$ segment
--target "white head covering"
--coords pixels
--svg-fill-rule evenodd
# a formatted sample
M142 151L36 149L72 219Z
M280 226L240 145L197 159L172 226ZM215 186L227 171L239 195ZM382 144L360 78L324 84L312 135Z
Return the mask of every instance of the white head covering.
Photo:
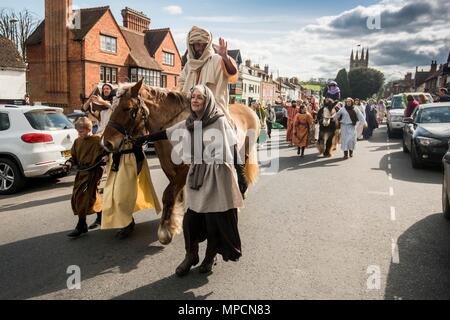
M211 32L201 28L194 26L189 33L187 38L188 58L187 63L192 71L196 71L202 67L207 62L209 58L215 54L212 44L212 40L213 38ZM195 52L193 48L193 43L206 43L207 46L202 56L198 59L195 58Z

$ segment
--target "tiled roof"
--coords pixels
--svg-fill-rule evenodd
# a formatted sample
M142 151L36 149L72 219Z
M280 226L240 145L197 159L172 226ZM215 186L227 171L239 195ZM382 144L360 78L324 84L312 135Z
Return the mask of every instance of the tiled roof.
M26 66L15 45L12 41L4 37L0 37L0 67L5 68L16 68L25 69Z
M139 67L147 69L156 70L163 70L156 60L153 58L145 44L146 42L146 38L144 34L125 28L121 28L123 34L126 40L130 47L130 55L132 59L130 64Z
M162 29L153 29L145 32L145 44L148 50L152 56L154 56L156 52L166 37L170 30L169 28L166 28Z
M105 13L109 10L109 6L100 7L90 8L81 9L80 13L81 15L80 19L81 23L80 29L73 30L75 36L75 40L82 40L86 35L95 25ZM41 22L41 23L27 40L27 45L33 45L41 43L44 37L45 29L45 20Z

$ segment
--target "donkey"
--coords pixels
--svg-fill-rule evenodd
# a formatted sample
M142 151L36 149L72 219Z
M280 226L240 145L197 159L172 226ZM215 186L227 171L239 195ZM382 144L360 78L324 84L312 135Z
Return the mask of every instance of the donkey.
M188 118L191 112L189 99L180 92L147 86L141 81L134 85L124 83L119 89L112 108L111 120L115 125L108 125L104 132L102 142L106 149L112 152L118 152L125 139L134 139L146 133L155 133L166 129ZM164 245L170 244L174 236L182 233L182 223L185 212L184 190L190 165L181 164L181 165L174 164L171 158L173 148L169 141L157 141L155 145L156 153L160 161L162 169L170 182L163 195L163 211L158 232L159 241ZM261 128L256 114L249 108L243 105L230 105L230 112L240 133L238 134L240 154L245 155L245 175L250 185L255 185L259 174L257 154L257 138L259 137ZM123 130L118 130L116 126L120 126Z
M318 150L320 155L324 155L325 159L331 157L333 153L337 146L340 136L340 131L335 121L332 120L332 118L338 111L336 107L338 102L328 98L325 99L323 107L319 111L317 116L317 120L320 126L319 139L317 145Z

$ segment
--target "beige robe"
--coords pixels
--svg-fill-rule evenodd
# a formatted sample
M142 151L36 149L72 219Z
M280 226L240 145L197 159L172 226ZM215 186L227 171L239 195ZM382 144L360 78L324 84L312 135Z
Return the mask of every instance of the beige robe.
M239 75L239 71L234 75L229 75L226 69L225 65L221 56L217 54L213 54L208 59L200 70L200 72L193 70L189 67L189 63L185 66L181 75L179 84L183 93L188 94L193 87L198 84L202 84L207 86L212 91L216 101L217 106L223 111L227 118L232 123L234 123L228 110L229 98L229 85L237 82ZM235 66L238 69L234 60L230 57L231 61Z
M186 203L188 208L199 213L218 213L225 212L231 209L240 209L244 207L243 199L239 189L237 174L234 166L233 155L233 147L237 141L236 134L224 116L203 130L203 140L205 151L205 161L208 165L205 174L203 186L198 190L194 190L189 187L189 182L186 186ZM174 148L174 161L188 164L192 163L191 154L191 134L186 127L186 121L183 121L168 129L167 130L167 135ZM224 139L211 139L217 132L221 132ZM216 145L217 140L224 141L220 145ZM188 178L192 172L192 165L188 175ZM206 151L214 149L214 153ZM213 148L214 144L217 148Z
M137 168L136 159L134 154L124 154L122 156L118 172L111 172L112 158L111 156L107 167L108 177L104 191L104 204L102 222L102 230L124 228L130 225L133 219L133 214L140 211L148 209L155 209L158 214L161 212L161 206L153 186L148 163L144 159L141 173L137 176Z

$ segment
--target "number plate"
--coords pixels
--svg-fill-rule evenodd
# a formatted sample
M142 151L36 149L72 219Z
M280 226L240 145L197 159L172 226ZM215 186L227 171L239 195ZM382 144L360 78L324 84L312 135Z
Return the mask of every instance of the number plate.
M63 157L66 158L70 158L71 156L71 151L64 151L63 153Z

